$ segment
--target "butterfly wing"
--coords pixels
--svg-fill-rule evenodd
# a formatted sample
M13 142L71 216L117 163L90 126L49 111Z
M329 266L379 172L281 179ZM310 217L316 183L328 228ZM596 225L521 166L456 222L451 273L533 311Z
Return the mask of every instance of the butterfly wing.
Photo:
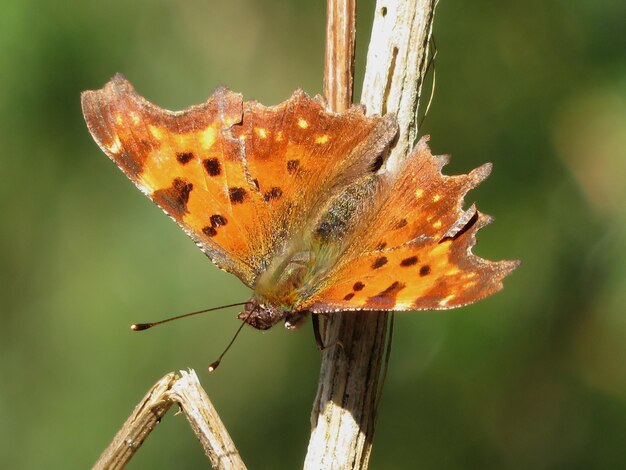
M102 149L142 191L176 221L217 266L236 275L250 287L293 232L299 222L313 213L322 196L338 191L352 179L368 172L375 159L396 133L396 127L392 117L366 117L358 106L341 115L326 113L322 100L310 98L302 92L296 92L288 101L273 107L265 107L255 102L243 102L241 95L222 88L217 90L205 103L177 112L164 110L143 99L121 75L117 75L101 90L84 92L82 96L83 113L91 134Z
M489 216L479 213L473 205L466 212L462 208L464 195L488 176L490 165L482 166L466 175L444 176L440 171L447 161L446 157L433 157L426 143L426 139L422 139L411 154L396 169L378 176L377 203L366 212L358 215L360 221L351 237L351 241L337 265L319 284L317 291L301 303L298 309L319 312L360 309L377 310L421 310L444 309L467 305L502 289L502 279L517 267L518 261L488 261L471 253L477 231L492 220Z

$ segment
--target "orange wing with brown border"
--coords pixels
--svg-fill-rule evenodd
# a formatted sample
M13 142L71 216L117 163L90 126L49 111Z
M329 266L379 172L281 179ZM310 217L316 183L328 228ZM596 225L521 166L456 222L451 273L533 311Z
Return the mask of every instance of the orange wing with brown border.
M321 98L312 99L299 90L288 100L274 107L265 107L255 102L243 102L241 95L223 88L216 90L206 103L176 112L161 109L139 96L124 77L117 75L101 90L84 92L82 96L83 113L91 134L102 149L142 191L176 221L217 266L236 275L250 287L298 225L308 218L322 198L341 190L347 183L369 171L376 158L397 132L393 117L366 117L361 107L355 107L340 115L326 112Z
M363 214L350 244L341 260L326 278L321 281L319 289L299 306L298 310L309 310L320 313L339 310L430 310L445 309L467 305L494 293L502 288L502 279L520 265L518 261L488 261L471 253L477 230L491 222L490 217L478 212L473 205L465 212L462 208L464 195L489 175L491 165L485 165L465 175L445 176L440 173L448 158L432 156L424 137L396 171L381 174L378 183L378 203L370 213Z

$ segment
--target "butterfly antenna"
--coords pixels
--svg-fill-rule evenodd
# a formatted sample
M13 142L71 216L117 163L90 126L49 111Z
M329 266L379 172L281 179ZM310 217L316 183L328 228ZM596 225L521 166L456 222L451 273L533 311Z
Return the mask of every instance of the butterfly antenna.
M215 371L220 364L222 359L231 347L250 317L257 309L257 307L254 307L243 320L241 324L238 328L231 340L223 351L219 356L218 359L211 363L208 367L208 371L211 372Z
M134 331L142 331L153 327L159 325L187 317L203 313L227 308L237 306L245 305L248 302L239 302L241 303L236 303L217 307L201 310L181 315L176 316L159 321L155 322L147 323L140 323L131 325L131 329Z

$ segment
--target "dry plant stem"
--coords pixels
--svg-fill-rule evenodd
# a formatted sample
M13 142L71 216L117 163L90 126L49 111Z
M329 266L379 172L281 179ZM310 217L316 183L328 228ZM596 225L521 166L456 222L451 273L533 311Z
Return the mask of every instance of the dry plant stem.
M409 153L418 133L416 114L421 94L422 85L428 62L428 44L431 37L436 0L377 0L371 39L368 50L366 70L361 99L369 114L378 114L395 113L399 124L399 135L387 161L387 166L394 165L398 158Z
M312 428L304 469L360 469L367 468L374 428L379 378L384 351L387 317L386 313L372 312L348 312L331 316L327 323L325 339L326 344L341 341L323 352L318 390L311 417Z
M348 108L352 103L354 67L354 59L356 24L356 0L327 0L327 7L326 41L325 58L324 85L324 93L328 103L328 107L333 111L340 112Z
M168 393L171 400L180 403L182 410L199 440L214 469L223 469L242 470L246 468L229 434L199 381L195 372L191 369L188 373L180 370L181 378L174 383Z
M177 378L174 373L169 373L158 381L147 393L144 398L140 401L107 448L102 454L92 469L98 470L121 469L126 465L154 428L173 404L165 395Z
M214 468L222 470L238 470L246 468L223 424L205 392L202 388L194 371L181 371L179 375L169 373L157 382L140 402L94 466L93 469L121 469L128 463L137 450L173 404L178 403L191 425Z
M378 399L380 373L384 354L387 329L387 314L379 312L348 312L329 316L325 332L325 344L337 344L323 351L318 389L311 417L312 431L305 463L305 469L367 469L371 449ZM389 156L388 165L393 165L395 160L410 149L417 132L415 117L426 63L435 5L435 0L378 0L376 6L372 37L369 47L362 101L370 114L396 113L400 130L398 141ZM328 15L326 67L325 90L330 109L341 110L342 103L336 101L338 96L351 96L353 55L354 39L354 1L329 0ZM328 50L332 47L335 51L342 49L345 53L329 55ZM333 16L343 11L348 17L340 20ZM349 77L336 71L350 70ZM335 88L344 87L344 92L336 92Z

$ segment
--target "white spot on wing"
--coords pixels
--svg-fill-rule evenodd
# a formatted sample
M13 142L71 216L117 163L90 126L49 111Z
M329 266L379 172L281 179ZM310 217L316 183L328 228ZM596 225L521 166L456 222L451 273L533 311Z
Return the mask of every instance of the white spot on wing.
M448 304L455 296L454 294L451 294L440 301L439 304L441 306L447 306Z
M118 136L114 136L113 142L109 147L108 145L108 149L111 153L116 154L121 150L121 146L122 146L121 142Z
M158 127L151 125L149 127L150 134L151 133L155 138L160 140L162 137L162 131Z
M205 148L209 148L212 147L215 142L216 138L216 132L215 128L211 127L210 127L201 133L200 137L200 141L201 145Z

